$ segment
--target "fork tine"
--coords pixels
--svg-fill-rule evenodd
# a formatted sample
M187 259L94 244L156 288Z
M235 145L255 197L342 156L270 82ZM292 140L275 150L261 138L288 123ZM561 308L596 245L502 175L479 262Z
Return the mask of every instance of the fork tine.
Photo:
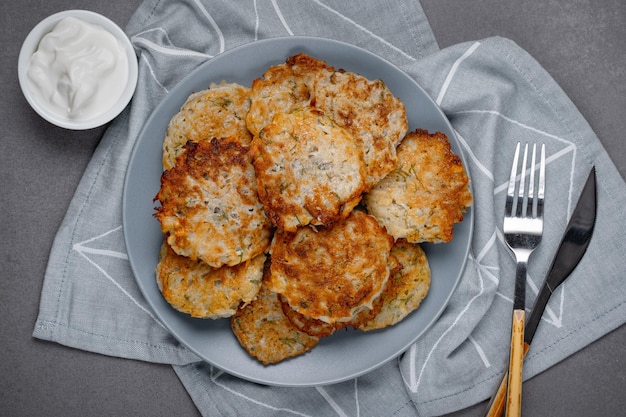
M528 191L528 200L526 209L531 211L523 214L529 217L536 217L536 207L535 203L536 199L534 193L535 184L536 148L536 144L533 144L532 151L530 169L530 175Z
M520 149L520 142L517 142L516 148L512 165L509 181L507 192L507 196L505 206L505 211L506 215L513 215L513 202L515 195L515 188L517 173L517 169L519 157Z
M545 144L542 144L541 149L541 154L540 165L538 190L537 195L537 215L536 213L537 218L542 218L543 214L543 206L545 190L545 167L546 163L545 158Z
M518 194L518 198L516 204L516 217L524 217L526 213L525 198L525 182L527 167L528 143L526 143L524 148L524 152L522 162Z

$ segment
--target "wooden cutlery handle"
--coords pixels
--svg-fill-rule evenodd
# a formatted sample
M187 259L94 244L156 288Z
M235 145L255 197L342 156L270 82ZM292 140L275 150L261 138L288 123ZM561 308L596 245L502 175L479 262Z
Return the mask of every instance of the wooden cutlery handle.
M508 370L504 375L500 383L496 392L492 398L487 411L484 417L501 417L505 407L506 396L508 375Z
M524 344L525 311L521 309L515 309L513 313L511 336L511 342L509 363L508 380L506 417L517 417L521 416L522 377L524 353L525 349Z
M487 411L484 417L500 417L503 415L505 408L505 404L507 396L507 383L509 374L507 370L503 376L496 392L493 396L487 408ZM524 342L524 357L525 357L530 347L530 344Z

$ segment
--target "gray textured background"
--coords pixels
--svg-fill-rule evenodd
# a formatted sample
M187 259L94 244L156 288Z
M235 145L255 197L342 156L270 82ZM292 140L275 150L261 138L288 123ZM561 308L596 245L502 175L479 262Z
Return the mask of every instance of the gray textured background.
M19 88L16 71L19 49L28 32L41 20L52 13L68 9L82 8L102 13L124 27L141 0L54 0L46 1L23 0L2 3L0 31L3 47L0 69L0 191L0 229L3 234L0 257L0 415L5 416L199 416L198 412L171 367L102 356L33 339L31 335L38 308L40 290L51 244L80 178L104 129L77 132L56 128L37 116L24 99ZM496 35L512 39L537 59L565 90L595 131L624 178L626 170L626 0L420 0L441 47ZM625 357L626 325L524 384L524 416L577 416L623 415L626 408L626 362ZM481 416L486 404L479 404L453 416Z

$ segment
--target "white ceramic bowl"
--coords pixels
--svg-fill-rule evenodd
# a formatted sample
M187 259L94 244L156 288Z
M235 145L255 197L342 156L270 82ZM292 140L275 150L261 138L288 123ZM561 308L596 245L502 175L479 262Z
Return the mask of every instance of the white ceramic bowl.
M105 124L120 114L130 101L134 93L137 84L138 68L137 59L132 45L129 39L121 28L109 19L99 14L84 10L68 10L51 15L36 25L25 39L20 52L18 62L18 74L20 86L25 97L33 109L42 117L54 125L73 130L82 130L94 128ZM101 26L116 37L125 50L129 67L127 83L123 93L113 106L104 112L90 119L72 119L58 114L52 111L43 103L39 102L38 95L34 93L32 85L27 75L27 70L30 58L37 50L42 37L51 31L59 21L67 17L74 17L89 23Z

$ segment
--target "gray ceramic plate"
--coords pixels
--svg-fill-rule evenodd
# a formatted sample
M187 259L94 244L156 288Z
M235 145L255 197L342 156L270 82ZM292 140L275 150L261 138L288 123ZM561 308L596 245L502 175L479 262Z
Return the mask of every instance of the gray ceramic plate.
M472 234L473 214L471 209L455 230L455 238L448 244L424 246L432 270L432 282L430 291L420 308L399 324L380 331L366 333L353 330L341 331L323 340L307 354L267 367L259 363L242 349L230 329L229 320L209 320L195 319L177 312L162 298L155 281L155 268L162 239L159 223L152 216L154 209L153 199L160 186L162 143L168 122L179 109L190 93L204 89L212 82L229 81L248 86L270 66L283 63L287 57L302 52L326 61L334 67L356 72L371 79L381 78L394 94L404 101L407 109L410 129L422 128L447 134L456 153L462 155L450 124L438 107L410 77L388 62L373 54L357 47L332 40L305 37L272 38L244 45L217 56L198 68L173 89L159 105L144 126L133 151L127 173L123 197L123 224L130 263L140 289L157 316L179 341L209 363L233 375L263 384L286 386L309 386L335 383L353 378L372 370L399 355L421 336L441 314L458 282L465 264Z

